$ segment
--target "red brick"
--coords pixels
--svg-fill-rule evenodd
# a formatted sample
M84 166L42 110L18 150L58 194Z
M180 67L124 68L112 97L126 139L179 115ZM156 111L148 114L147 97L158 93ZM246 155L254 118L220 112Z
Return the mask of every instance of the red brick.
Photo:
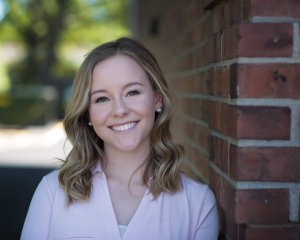
M197 26L194 30L196 35L197 35L198 43L198 44L206 38L207 38L209 32L211 31L209 21L209 17L206 18L199 22Z
M288 57L292 56L293 50L293 28L292 24L288 23L243 23L231 26L225 30L221 36L222 38L222 58L223 60L232 58L240 56L241 57Z
M296 147L287 147L275 148L257 147L239 148L232 146L230 148L230 176L236 180L253 181L279 181L296 182L300 182L300 148Z
M239 25L239 36L233 36L239 38L238 55L245 57L288 57L292 56L293 48L293 28L292 24L288 23L243 23Z
M210 149L211 149L210 153L210 157L211 161L215 163L217 167L219 167L224 173L228 173L228 157L229 143L217 137L213 136L211 136L211 140Z
M206 100L201 99L185 98L179 98L180 102L178 105L178 109L186 115L187 115L195 119L202 120L200 121L208 122L209 117L208 106L208 101Z
M197 61L195 67L200 67L205 66L210 63L214 62L216 59L216 39L214 35L211 35L204 43L198 51L195 51L195 53L197 57Z
M214 34L215 42L215 62L220 62L222 59L222 42L221 33L216 33Z
M223 108L224 108L222 103L218 102L215 102L211 101L210 103L209 110L210 108L209 115L210 113L209 125L210 129L221 132L223 127L222 116Z
M209 21L212 25L211 29L213 30L213 33L217 33L222 31L230 26L237 23L242 17L242 8L243 4L242 1L238 0L225 1L223 0L221 3L213 8L212 17L213 18Z
M209 95L210 93L210 85L212 77L212 73L213 74L211 70L207 70L209 71L206 71L199 73L198 78L198 83L197 87L198 91L197 92L202 94Z
M195 3L194 10L195 8L195 13L199 19L204 13L204 5L203 1L194 1Z
M300 227L295 225L287 225L285 226L270 226L272 227L266 226L257 226L259 227L252 226L248 226L246 229L246 240L268 239L277 240L282 240L286 239L291 240L299 240L300 236Z
M288 223L289 219L289 195L288 190L284 189L258 189L254 190L237 190L235 198L235 215L237 223L260 224L277 224Z
M203 3L204 1L203 6L204 8L208 9L212 8L220 2L221 1L213 0L204 0Z
M288 140L290 137L290 116L291 112L288 107L279 107L257 106L231 106L227 104L218 102L210 102L210 117L209 124L210 128L237 139L271 139Z
M222 178L214 169L210 167L209 178L209 184L211 188L215 195L216 199L218 203L219 206L220 204L221 194Z
M200 150L194 149L194 156L195 156L193 160L193 164L194 164L197 170L201 175L205 177L203 180L207 179L208 181L209 177L209 161L208 156L198 151Z
M209 82L211 79L210 75L211 75L210 71L206 71L208 72L203 72L197 75L197 74L192 75L181 78L177 78L172 80L170 87L176 91L180 92L184 92L194 94L200 94L209 95Z
M300 99L300 83L299 79L300 73L300 64L244 64L236 65L237 64L230 66L230 80L232 87L232 97L251 98L291 98Z
M213 73L213 77L211 80L211 91L212 95L225 98L229 97L229 71L228 67L218 67L214 69Z
M188 99L186 98L180 97L176 98L178 99L177 104L177 111L184 112L189 103L188 104Z
M202 125L197 125L195 129L197 132L195 133L195 137L194 139L196 144L201 147L201 148L207 152L207 154L209 153L210 145L209 137L210 131L208 128L204 127L200 126Z
M263 0L265 1L257 0L247 0L251 6L249 10L250 10L248 15L251 16L268 16L285 17L289 17L300 18L300 2L297 0Z
M233 219L236 224L273 224L288 223L289 219L289 194L287 189L269 189L239 190L235 190L232 185L212 171L210 179L211 185L216 193L216 197L219 199L220 205L225 216ZM211 180L217 176L217 180Z
M244 18L242 9L244 4L243 1L237 0L230 0L232 1L228 1L227 10L229 16L227 22L229 23L228 26L229 26L238 22Z
M202 8L197 7L196 1L190 0L185 3L185 8L181 11L183 11L183 17L184 25L189 26L195 22L199 16L203 14L203 4L202 6L201 4Z
M195 175L196 175L199 173L207 179L209 179L209 161L207 155L202 153L202 152L195 148L187 144L184 144L185 150L185 154L187 158L194 167L189 170Z
M179 138L178 137L179 141L181 138L181 134L182 134L186 131L185 130L187 123L184 119L177 117L175 122L174 120L173 122L171 131L172 130L174 133L175 136L176 134ZM175 130L177 130L180 129L180 132Z
M222 18L221 20L222 22L222 29L224 29L235 24L240 20L242 19L242 11L241 11L243 4L243 2L239 0L232 0L228 1L223 1L223 8L219 14L221 14Z
M237 136L237 112L235 108L234 107L224 103L218 102L211 102L210 105L210 112L209 127L214 130L218 131L226 135L235 136Z
M184 131L182 128L181 131L183 130L188 138L197 145L201 147L202 149L207 150L207 154L209 151L209 129L198 124L197 124L189 122L186 125Z
M201 120L205 122L208 122L209 115L208 110L208 102L207 100L199 99L189 99L190 106L189 113L190 116L195 118L199 120Z
M224 239L219 239L222 240L226 240L230 239L237 240L245 240L245 233L246 225L244 224L237 224L234 218L233 218L229 215L225 215L224 220L224 227L226 234L228 237L229 238L224 237Z
M185 158L181 167L181 172L183 173L187 176L197 181L202 183L207 184L207 182L205 178L204 180L202 176L201 174L200 176L198 171L195 171L195 167L191 167L191 162L188 162L187 158L186 160Z
M214 192L218 206L218 210L220 223L220 229L222 232L226 232L225 225L225 213L220 203L221 198L221 194L222 188L221 190L222 184L222 177L211 167L210 166L209 179L209 185L213 192Z
M181 170L185 175L194 179L195 177L195 176L194 172L192 172L187 161L188 161L185 157L184 159L181 166Z
M238 26L235 25L231 27L226 29L222 34L221 32L221 60L225 60L233 58L238 57L239 53L238 51L239 35L238 30Z
M222 178L221 187L221 192L220 205L224 211L225 213L225 215L227 215L233 218L235 221L236 223L236 189L226 180Z
M225 27L225 23L224 18L225 18L224 9L224 4L217 6L216 6L213 10L212 14L209 20L210 25L213 25L209 27L212 28L213 33L221 32L224 27Z
M290 136L290 116L291 112L289 108L285 107L249 106L239 106L237 109L238 118L237 129L237 139L272 139L289 140ZM276 129L276 131L273 130Z

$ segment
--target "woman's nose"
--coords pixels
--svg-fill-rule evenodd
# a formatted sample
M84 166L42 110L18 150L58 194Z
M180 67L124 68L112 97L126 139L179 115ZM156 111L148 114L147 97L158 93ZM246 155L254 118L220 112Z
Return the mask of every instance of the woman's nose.
M121 98L116 100L115 99L113 106L113 115L119 117L119 116L123 116L127 114L128 112L128 108L125 101Z

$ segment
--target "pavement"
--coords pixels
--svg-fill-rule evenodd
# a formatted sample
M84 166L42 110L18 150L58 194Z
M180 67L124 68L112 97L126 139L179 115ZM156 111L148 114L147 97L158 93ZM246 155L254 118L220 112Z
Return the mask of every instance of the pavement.
M55 122L44 126L30 127L23 129L0 129L0 166L21 166L44 167L54 167L58 166L60 162L58 159L65 159L66 155L70 149L70 143L66 141L66 136L61 122Z
M44 126L30 127L23 129L0 128L0 213L0 240L9 240L20 239L21 231L32 196L36 188L42 177L54 169L58 167L61 161L57 159L65 159L66 155L69 151L71 147L70 143L66 142L66 139L61 122L54 122Z

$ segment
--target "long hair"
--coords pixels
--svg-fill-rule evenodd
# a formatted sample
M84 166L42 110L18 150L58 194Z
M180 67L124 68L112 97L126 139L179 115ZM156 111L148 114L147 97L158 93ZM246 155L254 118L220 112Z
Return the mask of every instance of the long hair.
M173 193L177 191L181 188L180 174L180 167L182 160L182 147L174 143L172 140L170 129L170 123L174 112L173 99L161 70L155 58L145 47L135 40L128 38L121 38L114 41L106 43L97 47L87 54L75 77L72 89L72 94L66 110L66 114L63 122L66 134L73 147L61 167L59 175L59 181L67 195L68 203L72 203L75 200L84 200L89 198L92 186L92 173L91 169L96 165L99 160L104 164L103 151L103 141L88 124L89 120L89 114L90 92L92 81L92 72L96 64L118 54L123 54L130 57L136 61L146 73L153 89L162 95L163 105L163 111L156 116L150 139L151 149L150 153L145 163L145 169L143 175L143 183L148 186L149 190L156 199L161 192L168 192Z

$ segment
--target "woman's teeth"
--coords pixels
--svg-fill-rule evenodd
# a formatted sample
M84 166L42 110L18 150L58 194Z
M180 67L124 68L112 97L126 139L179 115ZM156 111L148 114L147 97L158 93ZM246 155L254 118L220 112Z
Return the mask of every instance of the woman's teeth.
M136 125L136 122L129 122L131 123L127 123L122 125L114 126L112 126L112 129L115 131L122 131L120 132L128 130L132 128Z

